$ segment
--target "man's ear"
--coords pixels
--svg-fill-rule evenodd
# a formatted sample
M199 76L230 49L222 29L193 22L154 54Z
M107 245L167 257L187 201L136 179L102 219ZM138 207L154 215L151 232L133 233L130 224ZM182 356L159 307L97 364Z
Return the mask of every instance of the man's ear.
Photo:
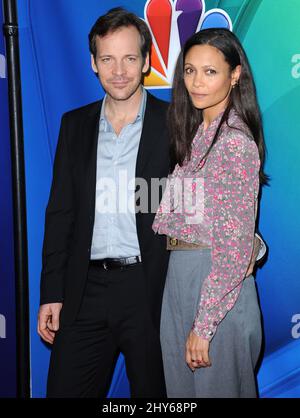
M98 74L98 70L96 65L94 56L91 54L91 66L93 71L97 74Z
M145 61L144 65L142 69L142 73L146 74L148 72L150 65L150 60L149 53L147 53L145 60Z

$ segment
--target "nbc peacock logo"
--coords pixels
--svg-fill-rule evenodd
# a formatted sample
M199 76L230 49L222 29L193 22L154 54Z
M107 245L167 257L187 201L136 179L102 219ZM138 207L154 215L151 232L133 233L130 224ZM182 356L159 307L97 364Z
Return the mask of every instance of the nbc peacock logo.
M177 58L181 49L188 38L201 29L216 27L226 28L232 30L232 22L229 16L224 10L217 8L206 11L205 0L147 0L144 10L145 19L151 31L153 43L151 54L151 70L149 75L145 78L144 83L145 87L154 88L170 88L172 81Z

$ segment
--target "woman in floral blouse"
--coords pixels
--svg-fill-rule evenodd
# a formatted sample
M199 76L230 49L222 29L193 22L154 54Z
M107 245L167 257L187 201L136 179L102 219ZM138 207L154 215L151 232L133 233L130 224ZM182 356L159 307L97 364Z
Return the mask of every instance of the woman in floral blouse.
M264 142L260 116L253 79L248 61L241 44L233 33L225 29L207 29L197 33L189 39L179 57L174 76L173 95L169 113L169 126L171 137L171 154L173 165L164 195L153 225L154 232L167 235L168 248L172 250L163 301L161 325L161 341L168 397L256 397L255 368L261 348L261 317L253 275L245 278L252 254L259 186L267 180L262 169L264 157Z

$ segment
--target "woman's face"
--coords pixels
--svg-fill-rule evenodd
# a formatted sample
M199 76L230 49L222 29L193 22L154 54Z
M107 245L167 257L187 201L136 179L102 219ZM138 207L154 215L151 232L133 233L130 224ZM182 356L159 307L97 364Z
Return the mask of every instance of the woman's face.
M233 86L238 81L241 66L237 66L235 70L231 71L229 64L225 60L223 53L213 46L207 45L196 45L191 48L186 55L184 66L184 82L193 104L196 108L209 112L212 116L216 116L225 109L227 104L229 95Z

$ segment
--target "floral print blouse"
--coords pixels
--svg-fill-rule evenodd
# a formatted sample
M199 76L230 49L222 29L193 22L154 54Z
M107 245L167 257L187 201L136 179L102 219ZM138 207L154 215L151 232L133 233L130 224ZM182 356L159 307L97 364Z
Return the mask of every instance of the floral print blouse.
M196 243L211 248L212 266L210 273L203 283L198 308L192 329L195 334L210 341L215 334L218 325L233 307L238 297L251 257L253 247L257 199L259 188L259 177L260 161L257 147L248 128L239 117L235 110L231 110L228 119L222 126L217 140L204 163L198 165L213 139L223 113L219 115L204 132L203 122L199 128L192 143L191 160L186 159L181 168L178 164L168 178L167 186L153 224L153 230L158 233L167 235L191 243Z

